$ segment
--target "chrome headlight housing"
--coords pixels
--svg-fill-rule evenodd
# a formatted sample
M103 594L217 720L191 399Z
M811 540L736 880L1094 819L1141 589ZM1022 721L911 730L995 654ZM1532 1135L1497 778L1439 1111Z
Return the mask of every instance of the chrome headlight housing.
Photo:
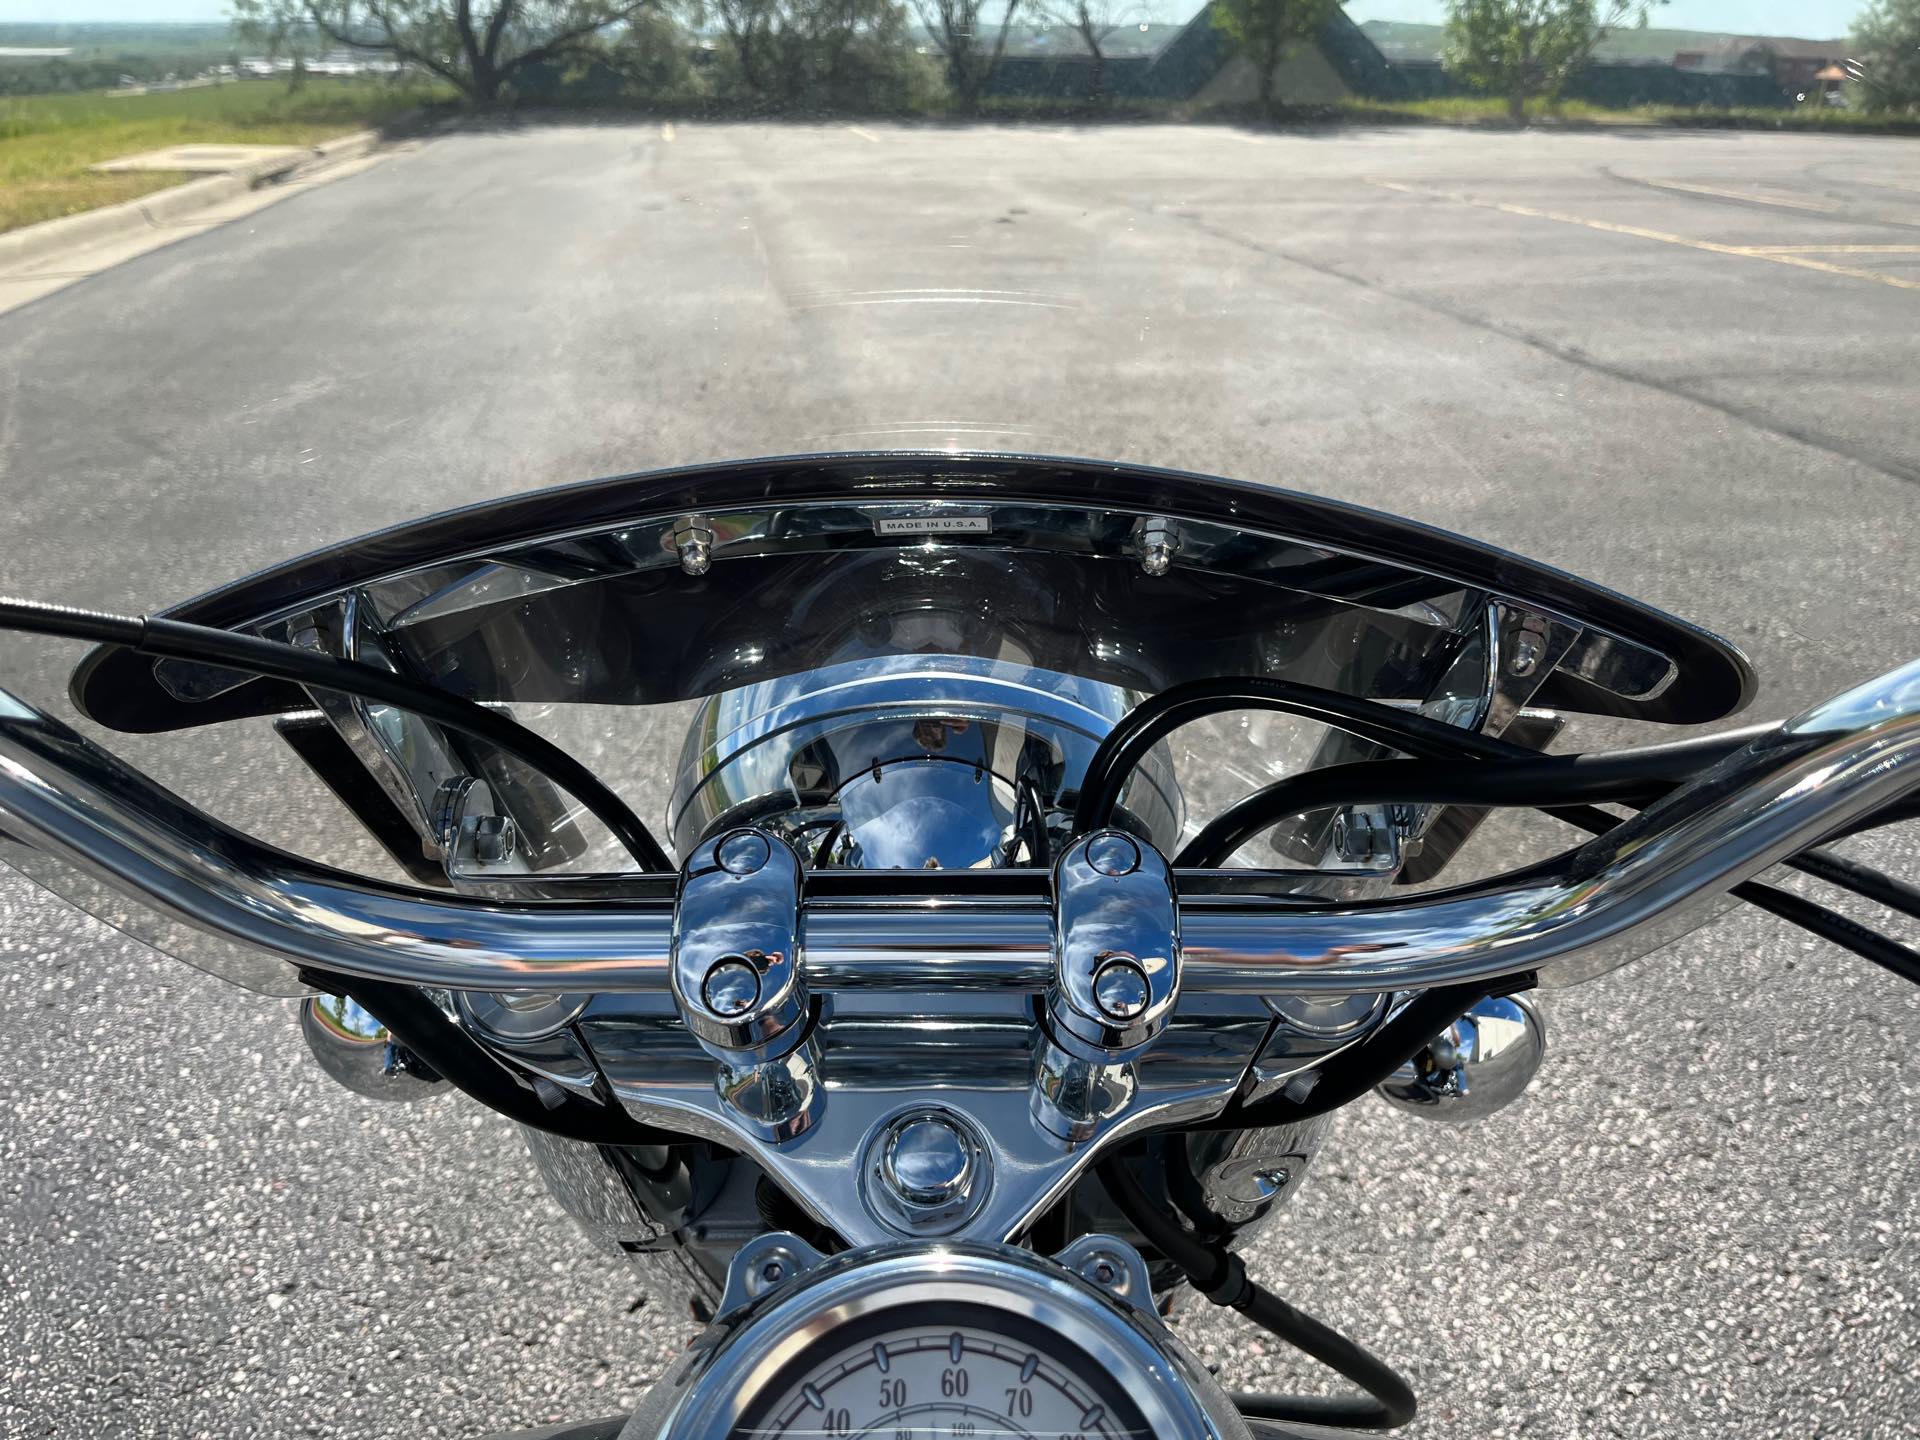
M1051 841L1100 741L1140 697L1124 688L1008 661L949 654L891 654L850 661L721 692L702 701L687 734L669 802L668 821L676 853L685 854L722 826L754 823L783 835L812 864L874 869L971 868L1049 864ZM1159 847L1175 845L1184 816L1169 757L1159 750L1148 757L1125 799L1131 825Z

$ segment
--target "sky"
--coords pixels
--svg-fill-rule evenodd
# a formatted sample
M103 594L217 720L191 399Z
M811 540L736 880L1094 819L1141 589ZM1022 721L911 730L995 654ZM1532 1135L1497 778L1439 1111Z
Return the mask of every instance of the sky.
M1828 38L1846 34L1863 0L1673 0L1655 7L1652 23L1660 27ZM0 21L216 21L228 18L230 0L0 0ZM1356 20L1380 19L1437 22L1444 12L1443 0L1348 0L1347 11ZM1194 0L1151 0L1141 8L1162 18L1185 20L1197 6Z

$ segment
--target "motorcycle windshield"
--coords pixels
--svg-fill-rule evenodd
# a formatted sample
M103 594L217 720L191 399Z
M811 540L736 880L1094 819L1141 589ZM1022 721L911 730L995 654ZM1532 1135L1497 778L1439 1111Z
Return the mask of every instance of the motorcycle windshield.
M1428 527L1306 495L1170 472L1083 462L945 455L807 457L597 482L448 513L289 563L167 613L364 659L512 713L589 762L680 856L721 824L760 823L788 837L809 864L891 869L1045 865L1099 740L1139 700L1177 686L1225 678L1284 679L1409 708L1456 725L1544 745L1564 710L1682 723L1710 722L1743 706L1753 683L1744 659L1718 638L1575 578ZM211 668L102 649L80 664L71 689L81 712L112 729L151 733L266 715L415 883L508 894L558 870L618 870L624 863L572 801L526 770L403 714ZM1116 815L1171 853L1221 806L1256 785L1303 769L1384 753L1347 736L1271 715L1225 713L1186 728L1140 765ZM1469 830L1432 811L1414 817L1427 846L1370 850L1331 811L1289 822L1236 858L1238 864L1344 875L1343 885L1431 879ZM449 789L477 780L518 837L513 862L484 874L446 838Z
M1538 704L1673 723L1703 723L1737 711L1752 696L1752 671L1731 644L1600 586L1425 525L1296 492L1141 467L996 456L884 454L761 461L593 482L452 511L305 557L164 612L171 617L284 637L350 603L415 675L480 701L637 705L686 700L868 654L951 652L1025 662L1150 693L1184 681L1228 675L1281 676L1380 699L1425 699L1438 664L1505 604L1511 628L1562 626L1570 643L1533 659ZM114 729L151 732L309 707L287 687L106 650L88 656L73 680L81 712Z

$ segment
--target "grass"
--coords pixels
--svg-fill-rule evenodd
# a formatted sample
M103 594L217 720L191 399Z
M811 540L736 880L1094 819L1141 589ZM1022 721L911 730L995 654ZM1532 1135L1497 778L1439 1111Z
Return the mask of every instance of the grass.
M297 92L278 78L124 97L102 92L38 96L0 101L0 231L129 199L178 182L184 177L162 172L95 174L87 167L104 160L181 143L239 143L310 145L329 137L380 124L441 94L419 85L397 87L383 80L313 77Z
M1453 124L1508 123L1506 100L1490 96L1454 96L1406 101L1352 99L1343 103L1342 108L1372 116L1414 119ZM1611 108L1569 99L1554 108L1541 101L1530 101L1526 110L1528 122L1563 121L1612 124L1655 124L1654 107Z
M1556 108L1537 101L1527 107L1528 123L1583 125L1624 125L1920 134L1920 118L1877 112L1829 108L1810 105L1788 108L1703 108L1657 105L1611 108L1569 99ZM1506 102L1494 97L1471 96L1405 101L1348 100L1341 102L1338 112L1353 120L1410 120L1446 124L1508 124Z

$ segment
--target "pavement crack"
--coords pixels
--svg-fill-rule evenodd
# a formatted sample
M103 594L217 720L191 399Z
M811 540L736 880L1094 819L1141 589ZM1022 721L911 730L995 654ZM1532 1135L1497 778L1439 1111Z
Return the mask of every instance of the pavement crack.
M1838 437L1782 421L1759 410L1686 389L1675 382L1600 359L1574 345L1560 343L1529 330L1410 291L1281 248L1223 228L1191 213L1149 207L1149 212L1182 221L1210 236L1274 260L1298 267L1528 347L1570 365L1716 412L1758 431L1861 466L1885 478L1920 485L1920 468L1875 454Z
M1806 221L1886 228L1908 231L1920 230L1920 224L1908 221L1856 215L1835 204L1798 200L1788 195L1773 196L1732 191L1690 182L1670 181L1622 174L1605 165L1597 167L1599 174L1620 185L1667 194L1680 194L1701 203L1714 204L1749 210L1787 209Z

